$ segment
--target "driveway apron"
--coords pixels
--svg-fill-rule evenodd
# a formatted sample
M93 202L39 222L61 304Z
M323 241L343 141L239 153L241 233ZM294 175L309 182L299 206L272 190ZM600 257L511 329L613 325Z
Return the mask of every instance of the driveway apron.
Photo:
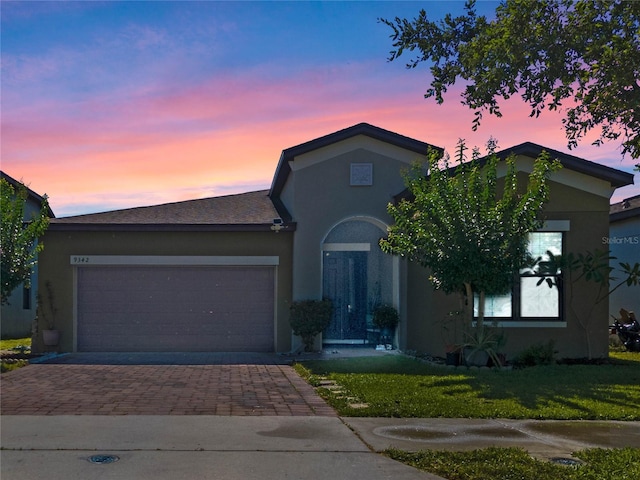
M295 371L290 365L274 364L165 365L71 364L35 364L1 375L2 396L1 415L218 415L243 416L336 416L336 414Z

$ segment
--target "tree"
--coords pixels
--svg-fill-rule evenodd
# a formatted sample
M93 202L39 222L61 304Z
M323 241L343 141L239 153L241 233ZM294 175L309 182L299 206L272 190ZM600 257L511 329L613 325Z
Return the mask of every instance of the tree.
M475 0L465 4L465 15L454 17L448 13L442 21L430 21L424 9L413 19L379 20L393 29L393 48L389 60L394 61L406 51L419 51L418 55L406 65L413 69L422 62L431 62L432 80L424 98L434 97L439 104L444 102L443 94L458 81L464 82L463 103L475 111L473 130L477 129L485 111L500 117L501 113L498 101L518 94L531 106L531 117L537 117L546 109L553 110L564 109L563 123L570 148L577 146L578 141L594 128L600 127L600 135L594 144L623 137L622 152L635 159L640 158L640 16L640 2L619 0L503 0L497 8L494 21L475 13Z
M431 151L428 156L429 175L425 177L422 165L416 165L404 178L412 198L388 205L388 211L395 222L388 230L388 237L379 243L384 252L405 257L430 270L430 280L436 288L448 293L466 294L467 304L472 301L474 292L479 294L478 326L484 321L484 295L505 294L510 290L516 273L527 261L527 236L542 225L541 211L548 200L549 191L547 180L551 172L561 167L558 161L552 161L546 152L536 159L524 194L518 183L514 155L506 159L507 169L503 188L498 189L497 172L499 157L494 153L495 142L489 142L489 155L481 160L476 149L471 160L465 164L465 144L460 140L457 153L458 166L451 167L447 156L441 169L439 152ZM472 317L472 311L468 310L468 316Z
M0 181L0 207L1 221L0 248L1 278L0 305L8 304L8 298L15 288L24 282L28 287L31 272L37 261L37 255L43 248L43 244L36 241L45 233L49 223L48 204L45 196L38 214L25 222L25 207L28 196L27 188L21 184L16 189L8 182L3 177Z

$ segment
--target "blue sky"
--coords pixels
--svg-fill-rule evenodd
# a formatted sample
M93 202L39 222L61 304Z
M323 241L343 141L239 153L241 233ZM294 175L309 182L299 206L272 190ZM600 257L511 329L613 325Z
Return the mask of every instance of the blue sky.
M57 217L268 188L281 150L363 121L452 150L459 137L480 146L492 135L505 148L528 140L567 152L560 115L547 113L537 120L528 118L529 109L517 99L504 103L504 119L487 119L478 132L471 132L472 112L461 106L455 87L440 106L422 97L429 81L427 66L413 70L404 69L404 61L387 62L391 30L377 18L413 17L424 7L432 19L463 11L463 1L385 2L4 2L0 4L2 19L2 169L40 193L47 193ZM570 153L631 172L633 161L621 158L616 143L595 149L586 142ZM497 2L478 2L479 12L491 15ZM627 187L616 194L619 198L637 193L637 187Z

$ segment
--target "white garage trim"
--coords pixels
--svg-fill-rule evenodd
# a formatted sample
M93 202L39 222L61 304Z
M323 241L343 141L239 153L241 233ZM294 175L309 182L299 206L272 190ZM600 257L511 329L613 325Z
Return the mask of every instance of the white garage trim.
M70 255L70 264L77 266L106 265L181 265L222 266L275 266L279 265L279 256L157 256L113 255Z

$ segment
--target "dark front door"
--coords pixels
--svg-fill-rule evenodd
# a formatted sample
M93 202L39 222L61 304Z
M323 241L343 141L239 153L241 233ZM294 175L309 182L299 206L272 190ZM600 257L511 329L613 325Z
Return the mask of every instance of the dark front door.
M323 285L324 297L333 301L334 313L331 324L325 331L323 337L325 343L338 342L354 343L366 340L367 262L367 251L324 251Z

